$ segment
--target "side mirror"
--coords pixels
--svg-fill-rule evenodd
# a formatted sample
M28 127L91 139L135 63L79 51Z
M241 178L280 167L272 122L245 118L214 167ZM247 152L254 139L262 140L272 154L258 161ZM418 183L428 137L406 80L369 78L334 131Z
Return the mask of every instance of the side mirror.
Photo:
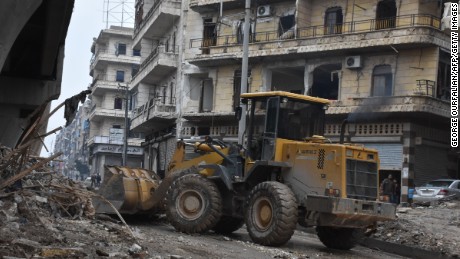
M240 107L236 107L235 110L235 116L236 120L240 121L239 120L241 119L242 113L242 108Z

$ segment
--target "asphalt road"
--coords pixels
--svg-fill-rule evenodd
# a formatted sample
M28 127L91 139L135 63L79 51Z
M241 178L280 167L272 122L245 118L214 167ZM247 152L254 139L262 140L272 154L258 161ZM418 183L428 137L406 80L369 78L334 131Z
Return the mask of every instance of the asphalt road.
M173 227L163 221L151 221L130 219L128 224L134 228L140 244L143 248L147 249L149 254L153 258L252 258L404 258L399 256L358 246L348 251L344 251L326 248L318 239L315 234L308 233L304 231L297 230L289 242L283 246L275 248L271 247L267 247L255 244L251 241L247 232L245 226L231 235L225 236L215 234L212 232L201 235L189 235L177 232Z

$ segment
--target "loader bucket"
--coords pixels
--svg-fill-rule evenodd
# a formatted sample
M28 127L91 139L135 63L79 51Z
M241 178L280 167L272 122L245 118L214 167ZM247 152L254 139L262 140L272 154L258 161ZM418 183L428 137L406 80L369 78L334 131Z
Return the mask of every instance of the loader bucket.
M125 214L150 213L157 209L155 205L158 205L152 203L152 195L159 185L159 178L154 172L143 169L136 169L119 166L105 166L104 177L103 181L98 193L110 202L120 213ZM107 202L100 198L94 198L93 202L97 213L115 214L114 210Z

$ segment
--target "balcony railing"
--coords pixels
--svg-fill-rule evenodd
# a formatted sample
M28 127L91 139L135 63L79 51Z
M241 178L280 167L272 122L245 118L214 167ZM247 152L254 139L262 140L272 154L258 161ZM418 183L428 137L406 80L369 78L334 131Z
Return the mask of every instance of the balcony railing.
M404 28L408 28L416 26L423 26L440 29L440 19L432 15L416 14L411 15L406 15L383 19L373 19L343 23L344 24L331 25L311 26L288 31L281 33L278 31L257 32L250 35L250 43L258 43L278 41L282 41L292 39L303 39L344 34L349 34L363 32L370 32L385 29ZM199 38L190 40L190 48L201 48L205 50L214 47L241 45L243 41L242 35L223 35L212 38Z
M419 95L425 95L433 97L437 97L435 95L435 81L429 80L416 80L417 84L416 88L414 90L414 94Z
M166 46L162 45L154 48L147 58L142 62L139 68L139 70L137 70L135 74L132 75L132 80L136 78L138 74L145 69L145 67L149 65L152 61L154 59L161 53L168 53L173 54L178 52L178 46L175 46L167 51L166 52L165 47Z

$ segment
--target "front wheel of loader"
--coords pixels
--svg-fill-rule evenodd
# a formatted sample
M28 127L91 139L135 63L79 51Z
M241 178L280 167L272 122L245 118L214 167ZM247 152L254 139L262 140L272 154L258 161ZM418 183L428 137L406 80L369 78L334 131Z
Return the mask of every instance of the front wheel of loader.
M175 229L181 232L190 233L200 233L205 232L213 228L221 217L222 209L222 201L220 193L217 187L213 182L198 174L189 174L181 177L175 180L170 187L166 195L166 214L168 219Z
M320 240L326 247L336 249L345 250L349 250L355 246L362 237L363 239L364 232L362 229L348 228L331 227L323 226L316 226L317 235Z
M289 241L295 230L297 222L298 210L295 196L290 188L283 184L278 182L264 182L257 185L250 193L246 216L246 223L248 232L251 238L254 242L262 245L275 246L279 246L284 244Z

